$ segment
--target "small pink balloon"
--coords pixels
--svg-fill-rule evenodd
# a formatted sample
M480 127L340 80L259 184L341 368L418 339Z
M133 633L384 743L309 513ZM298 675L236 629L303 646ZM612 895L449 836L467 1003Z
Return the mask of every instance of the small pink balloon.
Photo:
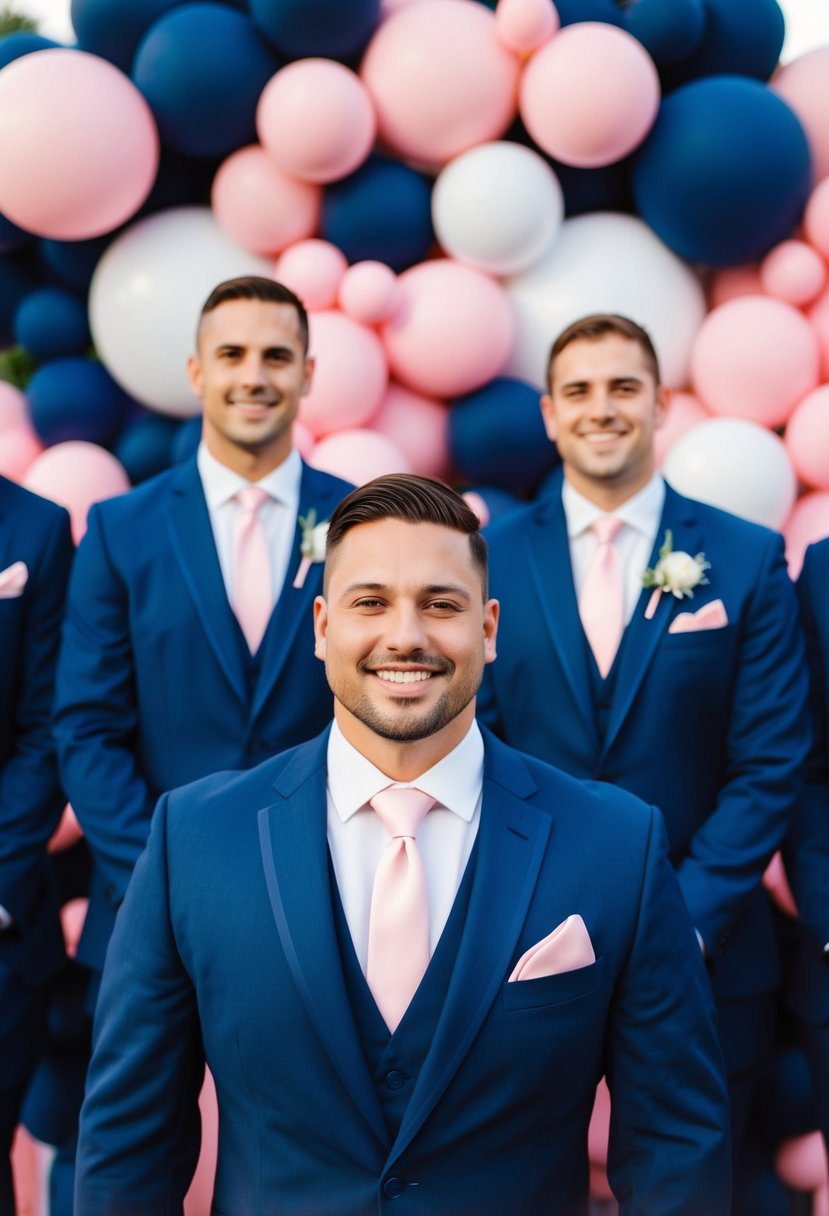
M829 385L822 385L806 396L795 408L790 417L785 430L784 440L796 472L801 481L807 485L818 489L829 490Z
M299 241L285 249L277 260L274 273L277 280L294 291L301 298L307 310L325 310L335 306L341 282L348 268L347 259L338 247L327 241L314 238Z
M383 345L374 331L360 325L338 311L322 311L310 314L310 352L316 361L310 393L301 400L299 418L317 437L336 431L363 426L370 421L379 406L388 381L388 366Z
M392 441L408 458L413 472L427 476L445 478L450 468L448 445L448 409L444 403L414 393L400 385L391 382L372 421L372 428Z
M691 351L691 379L695 392L713 414L749 419L767 427L776 427L784 423L797 402L818 384L820 363L818 342L814 330L800 311L779 300L755 296L730 300L708 314L698 332Z
M16 481L22 481L28 469L43 451L43 446L29 425L14 429L4 430L0 435L0 474Z
M727 268L716 272L711 278L708 291L709 303L711 310L731 300L750 295L764 295L765 291L761 280L758 266L750 265L738 267Z
M507 296L500 286L485 274L448 259L436 259L410 268L400 276L401 302L395 314L381 329L392 373L408 387L427 396L454 398L484 385L502 370L511 350L514 328L513 316Z
M308 461L313 467L340 477L359 486L379 476L394 473L407 473L412 471L406 456L386 437L368 429L351 429L329 435L318 442Z
M760 268L760 277L765 293L796 306L801 306L814 300L826 286L827 273L825 264L819 253L804 241L789 238L773 248L762 261Z
M276 165L285 173L309 182L326 183L339 179L354 171L367 157L374 141L376 121L371 98L360 78L343 64L323 58L307 58L294 61L280 69L265 86L257 105L256 124L259 138Z
M355 320L368 325L378 324L392 316L399 304L400 296L396 274L384 263L377 261L363 261L352 266L344 274L339 290L339 303L342 311Z
M212 208L217 222L235 242L251 252L263 254L275 254L292 243L313 235L318 222L322 195L318 186L296 180L283 173L262 148L256 145L250 145L231 154L220 166L214 178L211 195Z
M398 8L380 25L368 45L359 72L374 101L378 118L378 132L383 141L401 156L430 165L442 165L464 150L503 135L515 117L519 60L499 42L494 14L474 0L424 0Z
M85 532L89 508L95 503L128 491L130 487L129 479L122 465L110 452L100 446L84 441L68 441L49 448L32 463L27 472L23 483L26 487L66 508L70 516L72 533L75 544L79 544Z
M778 850L772 857L763 875L763 885L770 894L775 905L786 915L794 919L798 918L798 911L787 877L781 854Z
M496 9L496 29L499 39L507 48L520 55L530 54L553 36L559 28L559 17L556 9L550 0L499 0Z
M775 1156L775 1171L783 1183L795 1190L805 1192L812 1192L827 1185L827 1163L826 1152L820 1132L814 1131L799 1137L784 1141L777 1150Z
M811 194L804 213L803 222L804 233L809 242L825 257L829 258L829 176L818 183L814 188Z
M621 159L641 143L655 119L660 99L659 77L653 62L640 42L621 29L598 22L581 22L566 27L536 52L528 62L521 81L520 114L530 134L538 146L564 164L587 168L606 165Z
M27 401L23 392L9 382L0 381L0 433L19 429L32 430L32 426Z
M309 428L303 423L296 419L293 425L293 443L303 460L307 460L316 443L315 437Z
M6 65L0 76L0 211L14 223L40 236L62 240L83 240L112 231L136 212L150 192L158 169L159 139L150 107L130 79L106 60L76 49L50 48L25 55Z
M675 441L699 423L708 419L710 415L698 399L689 392L673 391L670 395L664 421L656 431L654 448L657 465L661 466L662 462Z
M488 505L483 497L475 491L470 490L463 493L462 496L464 500L477 517L481 528L486 527L490 521L491 515Z
M829 290L827 290L811 305L806 310L806 314L818 340L820 355L821 380L829 380Z
M829 46L823 45L800 56L778 70L770 86L791 106L804 128L812 156L814 181L819 181L829 174L829 81Z
M792 578L796 579L800 572L805 552L809 545L829 535L829 491L820 490L804 494L796 502L783 529L786 542L786 549L789 572Z

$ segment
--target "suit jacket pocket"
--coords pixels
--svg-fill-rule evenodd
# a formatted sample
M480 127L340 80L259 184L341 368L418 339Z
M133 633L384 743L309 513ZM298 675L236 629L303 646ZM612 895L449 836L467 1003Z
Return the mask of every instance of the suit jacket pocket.
M585 967L534 979L505 982L501 988L502 1007L507 1011L517 1011L539 1007L555 1005L578 1000L595 990L603 982L604 958L598 958L596 962Z

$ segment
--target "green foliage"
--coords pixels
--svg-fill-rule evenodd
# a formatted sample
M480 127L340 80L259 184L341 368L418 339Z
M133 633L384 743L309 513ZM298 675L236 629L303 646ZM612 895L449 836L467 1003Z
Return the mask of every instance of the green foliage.
M0 351L0 380L8 382L20 389L24 390L35 371L38 365L34 356L23 346L19 344Z
M38 23L36 19L17 13L10 6L3 6L0 10L0 37L17 32L34 33L38 32Z

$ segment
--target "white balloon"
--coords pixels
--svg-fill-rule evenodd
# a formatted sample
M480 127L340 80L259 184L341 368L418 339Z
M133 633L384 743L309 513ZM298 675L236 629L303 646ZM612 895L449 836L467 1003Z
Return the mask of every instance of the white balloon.
M527 269L539 260L553 243L563 220L564 200L562 189L552 168L536 151L518 144L497 141L479 145L453 159L439 174L432 192L432 219L439 242L450 255L474 268L499 275L513 274Z
M751 421L734 418L717 418L702 422L685 433L673 444L662 466L665 477L680 493L724 509L752 521L780 530L791 511L797 495L797 479L784 443L775 433Z
M664 245L646 224L638 218L620 213L598 212L565 220L550 251L529 270L508 280L504 286L513 305L516 321L516 339L505 373L543 388L548 354L552 342L565 327L582 316L600 311L624 314L648 329L658 354L664 383L680 389L687 384L690 347L707 311L704 293L696 273Z
M218 225L207 207L180 207L157 213L133 224L109 245L95 269L90 289L89 306L90 326L97 352L111 374L127 392L147 406L165 414L186 418L200 412L200 402L192 396L185 373L186 360L194 349L196 325L200 309L211 290L222 280L249 273L272 278L272 263L236 246Z

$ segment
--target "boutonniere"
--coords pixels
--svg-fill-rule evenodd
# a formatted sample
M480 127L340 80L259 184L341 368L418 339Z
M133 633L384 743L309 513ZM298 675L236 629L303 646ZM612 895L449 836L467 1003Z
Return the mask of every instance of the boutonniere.
M330 521L316 522L317 518L316 510L312 508L306 517L298 516L298 522L302 535L300 550L302 557L293 584L293 589L300 589L304 584L311 565L324 561L326 548L326 539Z
M709 583L705 573L711 567L703 552L693 556L683 551L674 551L672 534L671 530L666 530L664 543L659 553L659 559L653 568L647 568L642 575L643 587L654 589L647 606L645 616L648 620L653 617L663 593L672 594L676 599L693 598L694 588Z

